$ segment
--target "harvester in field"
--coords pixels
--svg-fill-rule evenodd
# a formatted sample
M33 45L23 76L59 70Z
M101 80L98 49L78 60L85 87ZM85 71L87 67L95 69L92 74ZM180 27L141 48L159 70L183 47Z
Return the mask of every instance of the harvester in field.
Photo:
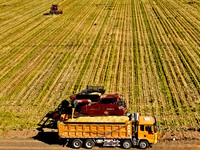
M58 14L63 14L62 10L59 10L58 8L58 4L52 4L52 5L50 9L50 14L54 15L52 14L60 15Z
M125 101L124 101L120 98L118 94L104 94L105 90L103 86L88 86L83 90L77 94L74 94L70 96L71 101L63 100L54 111L51 111L46 114L38 124L40 126L39 130L41 130L44 128L57 128L57 122L60 118L61 114L67 114L69 118L70 117L72 116L72 110L74 111L73 116L73 117L86 116L109 116L107 115L121 116L125 115L127 110Z

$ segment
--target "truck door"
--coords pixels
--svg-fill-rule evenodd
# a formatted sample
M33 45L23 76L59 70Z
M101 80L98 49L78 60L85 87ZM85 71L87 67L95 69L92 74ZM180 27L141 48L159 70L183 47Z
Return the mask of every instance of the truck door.
M139 125L138 135L138 139L146 139L149 143L153 143L154 141L154 130L153 126L149 125Z

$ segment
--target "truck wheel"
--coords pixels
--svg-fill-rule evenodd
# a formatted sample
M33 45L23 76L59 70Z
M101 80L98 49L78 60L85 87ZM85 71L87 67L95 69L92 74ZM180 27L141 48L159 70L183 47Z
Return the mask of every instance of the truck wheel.
M72 142L72 147L77 149L81 147L82 145L82 141L79 139L74 139Z
M92 149L90 148L94 147L95 143L94 142L92 139L87 139L85 142L84 146L89 149Z
M145 149L149 147L149 143L147 141L143 140L139 142L139 146L141 149Z
M123 145L122 143L123 148L127 149L131 148L132 144L130 140L127 140L123 141Z

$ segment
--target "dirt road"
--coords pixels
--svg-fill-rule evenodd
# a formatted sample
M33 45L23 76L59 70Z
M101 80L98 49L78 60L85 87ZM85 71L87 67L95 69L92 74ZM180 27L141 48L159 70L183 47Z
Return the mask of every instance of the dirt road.
M57 132L41 132L37 133L36 131L9 131L10 132L6 133L2 136L0 136L0 150L62 150L73 149L62 145L59 140L57 134ZM163 140L163 139L157 144L152 146L154 147L150 149L153 150L199 150L200 148L200 141L197 137L197 139L191 140L174 140L176 141L170 140ZM92 149L97 150L101 150L99 149L108 150L114 149L116 150L120 150L120 148L116 148L110 147L111 148L104 147L104 148L96 146ZM136 148L131 148L136 150L138 149Z
M44 142L32 139L4 139L0 140L0 150L62 150L73 149L68 147L62 147L64 146L55 143L51 144L45 143ZM150 149L153 150L188 150L199 150L200 148L200 141L189 141L185 142L181 141L173 141L171 142L161 142L153 146L154 147ZM95 147L92 149L101 150L99 149L107 150L116 149L114 150L118 150L121 148L112 148L114 147L109 148ZM135 149L137 148L133 148L131 149ZM83 149L82 147L81 149Z

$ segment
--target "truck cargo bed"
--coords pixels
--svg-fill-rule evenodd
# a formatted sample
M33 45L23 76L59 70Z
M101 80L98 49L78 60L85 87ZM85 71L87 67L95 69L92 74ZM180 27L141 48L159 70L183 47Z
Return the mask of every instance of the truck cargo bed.
M58 124L59 136L62 138L130 138L131 136L132 130L132 126L131 128L132 121L127 121L123 122L104 122L106 123L98 122L58 122Z

